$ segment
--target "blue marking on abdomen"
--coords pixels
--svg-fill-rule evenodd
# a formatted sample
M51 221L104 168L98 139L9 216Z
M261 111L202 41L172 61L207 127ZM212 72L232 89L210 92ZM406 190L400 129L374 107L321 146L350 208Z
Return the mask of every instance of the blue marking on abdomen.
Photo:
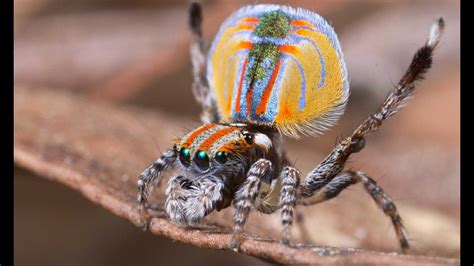
M301 92L299 99L299 108L300 110L304 109L305 105L306 95L306 85L305 74L303 68L297 58L290 54L286 53L285 52L284 56L289 58L293 60L297 65L302 77L301 88L300 90Z
M319 57L321 66L321 70L320 75L321 75L321 79L318 85L318 89L322 87L324 85L326 76L325 63L324 59L320 50L316 43L313 40L306 37L296 36L297 38L306 40L310 42L313 47L317 50Z
M235 98L237 97L237 93L240 80L240 75L242 71L243 65L244 60L240 60L240 63L237 69L236 77L237 77L233 82L233 87L234 85L233 94L231 100L231 114L235 112ZM233 54L228 61L227 66L226 73L228 73L228 68L229 68L232 61L236 56L240 55L244 55L244 56L248 55L249 51L245 49L242 49ZM227 85L224 89L224 98L227 99L228 95L228 86L227 86L229 82L232 82L227 80L225 84ZM227 79L227 74L226 77Z

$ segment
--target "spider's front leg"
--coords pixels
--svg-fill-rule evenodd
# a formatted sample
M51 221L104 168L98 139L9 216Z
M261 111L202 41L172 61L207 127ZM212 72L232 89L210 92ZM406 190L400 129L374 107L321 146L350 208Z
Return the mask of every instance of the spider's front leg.
M220 119L214 99L212 99L206 75L206 54L204 46L205 46L202 34L202 8L199 2L191 2L189 6L188 19L190 29L192 33L192 38L190 50L192 65L193 80L192 90L196 101L201 105L202 109L201 119L203 123L216 123L220 121Z
M283 170L280 175L280 177L282 184L280 195L279 204L279 209L281 209L281 221L283 225L282 236L282 242L287 245L290 245L291 229L293 222L293 218L295 210L295 206L297 201L297 195L300 177L300 174L298 170L292 167L287 166Z
M245 181L237 192L234 201L234 222L233 233L229 247L233 250L237 252L240 245L240 235L249 215L251 208L255 206L255 201L260 191L261 180L272 170L272 165L270 161L265 159L260 159L251 166Z
M158 159L145 170L141 174L138 178L137 185L138 190L137 199L138 207L140 218L140 226L144 231L148 228L150 218L147 210L148 202L147 196L149 192L154 185L159 185L163 172L170 168L173 164L177 157L175 151L171 149L162 154L162 156Z

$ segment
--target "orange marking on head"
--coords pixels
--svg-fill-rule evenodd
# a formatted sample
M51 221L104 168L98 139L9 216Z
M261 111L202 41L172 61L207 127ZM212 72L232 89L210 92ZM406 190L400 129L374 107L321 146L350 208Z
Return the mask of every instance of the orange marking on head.
M310 22L303 20L294 20L290 22L290 25L293 26L299 27L304 26L314 29L313 23L312 25Z
M260 22L260 19L255 17L249 17L241 19L237 22L240 23L256 23Z
M281 62L281 58L280 60L278 60L276 64L270 79L262 95L262 97L258 106L257 105L256 114L261 115L264 113L267 107L268 101L270 97L274 83L279 72Z
M241 74L238 90L235 106L235 112L239 113L241 109L240 102L242 87L243 81L248 59L246 58L244 61Z
M210 136L199 146L198 150L205 150L205 151L209 150L214 143L222 137L236 130L240 130L239 129L238 127L226 127L216 132Z
M207 124L197 129L191 134L183 145L185 147L187 147L192 144L194 140L199 134L216 126L216 124Z
M244 151L250 148L253 145L251 145L244 141L242 141L236 140L238 141L233 141L226 144L219 148L217 151L222 151L228 153L233 153L241 151Z

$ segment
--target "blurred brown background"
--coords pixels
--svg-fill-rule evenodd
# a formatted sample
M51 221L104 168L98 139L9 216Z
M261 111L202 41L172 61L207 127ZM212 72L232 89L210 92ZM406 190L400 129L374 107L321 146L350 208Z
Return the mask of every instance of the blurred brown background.
M366 149L352 158L350 167L363 170L375 178L396 201L409 228L416 228L413 242L420 247L416 254L459 257L459 239L460 117L459 108L460 102L459 1L373 1L325 0L321 1L276 1L315 10L331 22L340 38L351 82L351 96L348 107L338 126L320 137L287 141L290 155L306 173L331 150L337 137L348 134L379 105L392 85L397 83L411 59L413 53L426 40L431 23L438 15L445 18L446 30L434 58L434 66L420 85L415 97L405 110L385 124L380 131L369 138ZM183 129L198 126L198 106L193 100L190 88L191 80L186 22L186 1L156 0L100 0L90 1L32 0L15 0L15 85L42 87L54 91L71 91L76 94L121 105L146 109L183 121ZM15 260L18 265L91 265L207 264L265 264L259 260L226 252L201 249L142 232L127 221L114 216L62 185L41 179L22 169L15 169L15 226ZM354 247L371 245L363 240L367 234L381 238L389 238L395 243L379 250L397 250L389 220L364 213L343 211L349 209L347 205L368 205L369 209L375 208L364 191L357 186L342 193L340 197L320 206L310 207L306 213L307 223L319 238L313 240L318 244ZM232 11L245 4L269 1L204 1L204 30L210 42L221 23ZM156 135L144 126L142 131L148 134L137 138L157 139L174 137ZM374 218L374 228L357 227L358 222Z

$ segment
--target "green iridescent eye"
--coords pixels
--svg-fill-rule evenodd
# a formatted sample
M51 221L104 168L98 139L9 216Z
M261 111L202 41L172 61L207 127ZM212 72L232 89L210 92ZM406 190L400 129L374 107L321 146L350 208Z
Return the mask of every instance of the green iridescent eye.
M209 168L209 158L206 152L202 150L198 150L195 155L194 160L195 161L197 166L202 170L205 170Z
M182 147L179 153L179 159L181 163L185 166L189 166L190 164L190 157L191 157L189 149Z
M227 154L224 152L220 151L215 154L215 160L220 163L223 164L225 164L227 160Z

